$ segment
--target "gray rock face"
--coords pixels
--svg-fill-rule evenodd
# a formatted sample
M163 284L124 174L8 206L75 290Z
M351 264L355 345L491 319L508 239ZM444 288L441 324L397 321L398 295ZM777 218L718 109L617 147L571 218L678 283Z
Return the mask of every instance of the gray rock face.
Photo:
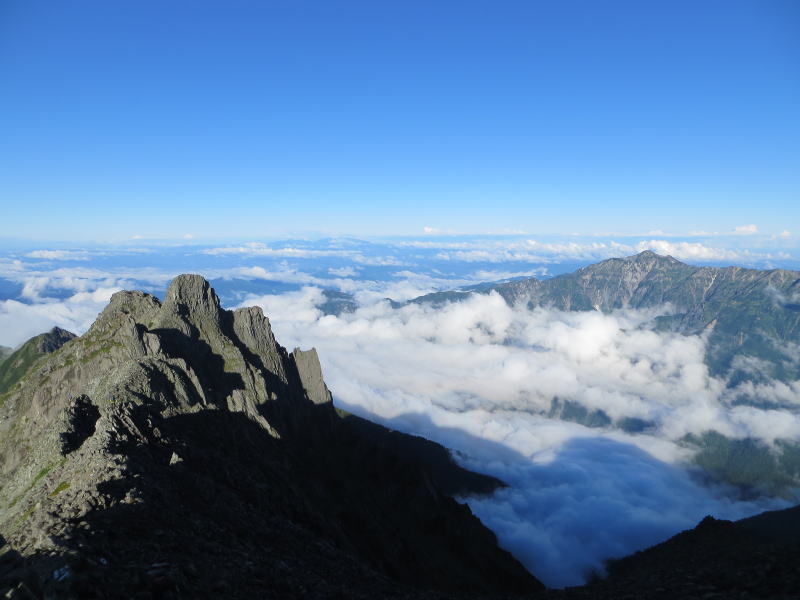
M202 277L184 274L173 281L163 302L142 292L118 292L86 334L35 360L0 403L0 534L30 567L25 577L43 596L65 598L102 597L402 597L418 589L525 591L542 587L508 554L497 547L495 538L466 508L440 492L429 469L419 459L404 459L375 439L367 439L335 413L315 350L288 352L275 341L268 320L258 308L222 310L216 293ZM498 484L475 475L475 488L493 489ZM69 336L56 332L52 337L61 341Z
M53 327L50 331L39 337L37 344L38 351L42 354L48 354L54 352L63 346L67 342L75 338L75 334L58 327Z
M315 348L305 352L296 347L292 354L296 364L302 385L309 399L315 404L324 404L332 402L331 394L324 382L319 359Z

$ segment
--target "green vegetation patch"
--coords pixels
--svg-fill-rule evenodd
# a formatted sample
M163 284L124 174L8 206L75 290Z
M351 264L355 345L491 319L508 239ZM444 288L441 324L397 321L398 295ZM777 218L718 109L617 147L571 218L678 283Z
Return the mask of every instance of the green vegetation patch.
M591 410L579 403L569 400L565 400L555 397L551 402L551 407L547 417L560 419L566 421L578 423L587 427L599 428L611 426L612 422L608 415L603 410Z
M50 499L56 496L63 491L69 488L71 484L68 482L61 482L49 495Z
M335 412L339 418L344 419L348 417L352 416L352 413L343 409L338 407L334 407Z
M37 350L37 336L28 341L16 351L0 363L0 395L8 391L30 371L33 366L43 355Z
M115 341L109 341L94 349L85 356L81 358L81 362L85 364L86 363L91 361L101 355L109 353L113 348L118 347L122 347L122 343Z
M747 489L766 491L778 495L787 494L800 483L800 445L795 442L778 441L774 449L762 442L751 438L733 439L714 431L708 431L700 435L687 435L683 442L699 449L693 461L715 479Z
M18 495L12 499L7 508L11 508L17 504L21 498L25 496L39 482L57 465L51 464L42 468L36 475L30 484ZM58 466L63 466L63 459L62 462L58 463Z

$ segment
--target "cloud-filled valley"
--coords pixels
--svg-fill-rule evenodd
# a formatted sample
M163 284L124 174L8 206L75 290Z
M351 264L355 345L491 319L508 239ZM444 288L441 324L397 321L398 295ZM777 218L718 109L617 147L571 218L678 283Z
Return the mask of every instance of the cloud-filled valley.
M699 261L794 266L795 258L781 258L787 247L739 247L717 239L549 240L514 239L412 239L373 243L354 240L152 247L128 249L32 249L0 256L0 345L13 346L55 325L83 334L115 290L142 289L161 296L169 279L182 272L198 272L212 280L226 306L262 305L281 345L317 348L337 406L403 431L427 437L447 446L464 466L496 476L510 485L490 497L467 499L473 511L498 534L500 542L546 583L556 586L578 584L593 571L602 571L603 561L656 543L712 514L722 518L737 518L786 504L785 499L755 494L745 497L732 487L710 481L692 461L696 448L685 440L712 430L732 439L756 439L770 450L781 440L800 440L800 382L763 380L732 382L710 373L705 361L708 337L653 330L657 317L670 314L671 306L606 313L511 306L496 293L480 294L447 305L395 304L431 292L516 277L549 277L609 256L622 256L646 247ZM358 307L332 314L325 309L333 290ZM762 367L756 359L742 357L736 366L753 373ZM748 405L737 401L742 394L759 401Z
M314 307L322 302L319 289L308 288L290 294L249 298L242 304L258 304L270 315L277 337L288 344L313 345L320 351L327 380L339 405L357 414L433 439L455 450L467 466L507 481L511 486L490 498L469 500L474 511L499 534L501 541L550 585L576 585L592 570L602 571L602 560L646 547L696 523L707 514L736 519L784 503L767 498L745 501L723 486L704 483L691 462L692 450L680 441L687 434L714 430L730 437L757 438L770 444L775 438L800 439L800 416L794 411L729 405L725 383L710 376L703 362L704 338L658 333L648 329L655 312L624 311L610 314L514 308L493 293L437 308L413 303L396 310L383 301L340 316L324 315ZM605 413L614 420L639 419L651 424L640 433L627 433L614 427L592 428L547 417L555 396Z

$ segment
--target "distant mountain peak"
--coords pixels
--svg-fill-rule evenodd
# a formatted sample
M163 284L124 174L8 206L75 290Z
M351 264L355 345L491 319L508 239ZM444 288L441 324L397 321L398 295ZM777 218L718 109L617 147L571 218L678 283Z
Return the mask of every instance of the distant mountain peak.
M639 252L638 254L626 257L629 260L655 259L670 259L675 260L671 256L665 255L661 255L649 249Z
M642 263L667 264L685 264L679 261L670 255L663 255L648 249L635 254L622 258L622 261Z
M51 353L59 349L65 343L76 337L76 335L68 331L56 326L46 333L40 336L38 342L38 351L43 354Z

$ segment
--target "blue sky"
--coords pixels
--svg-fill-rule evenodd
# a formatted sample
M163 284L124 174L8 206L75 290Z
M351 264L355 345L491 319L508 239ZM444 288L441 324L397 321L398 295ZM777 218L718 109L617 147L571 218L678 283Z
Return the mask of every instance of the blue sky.
M426 227L457 233L511 232L561 233L727 232L752 223L765 235L798 230L800 177L800 5L792 1L618 2L110 2L5 0L0 7L0 238L122 240L138 234L147 238L265 236L309 231L358 235L419 234Z

